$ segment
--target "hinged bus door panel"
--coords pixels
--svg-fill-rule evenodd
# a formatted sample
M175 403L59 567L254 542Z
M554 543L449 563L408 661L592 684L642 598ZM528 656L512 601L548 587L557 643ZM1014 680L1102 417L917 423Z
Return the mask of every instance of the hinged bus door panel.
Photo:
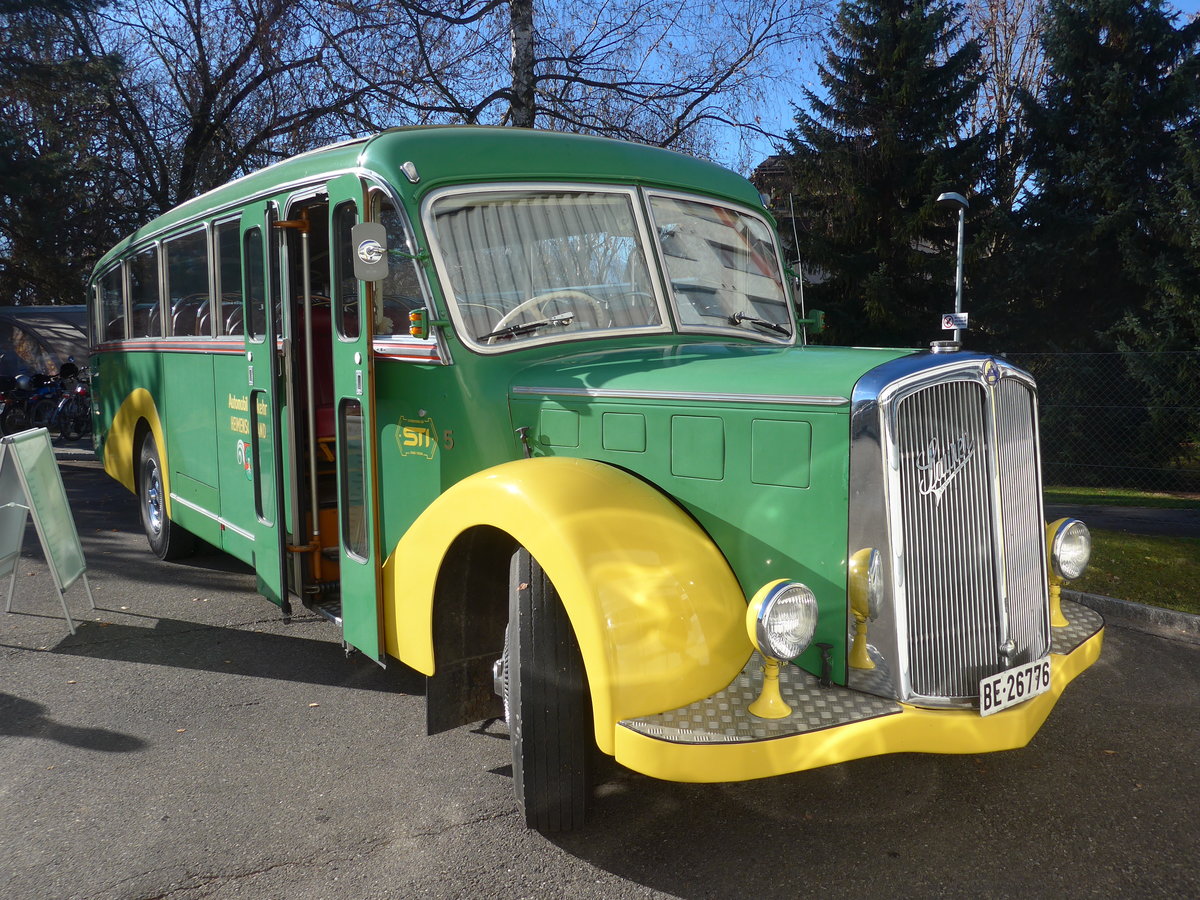
M381 661L381 603L376 476L376 433L372 396L372 328L370 293L376 286L358 281L354 276L352 227L363 219L364 189L361 179L347 175L329 182L333 335L333 370L340 535L339 550L343 632L344 640L373 659Z
M277 343L280 337L281 318L278 285L278 237L273 232L274 211L265 202L249 205L242 213L241 223L244 288L243 292L246 370L246 417L249 427L238 443L238 457L247 472L246 488L252 495L253 513L249 520L254 542L254 564L261 592L279 605L284 605L287 597L284 569L285 553L285 532L281 521L283 478L278 380Z

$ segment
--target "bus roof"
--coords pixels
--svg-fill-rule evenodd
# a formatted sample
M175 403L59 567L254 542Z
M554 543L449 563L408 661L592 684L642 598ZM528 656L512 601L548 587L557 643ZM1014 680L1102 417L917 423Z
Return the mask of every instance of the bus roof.
M255 197L262 197L339 172L360 168L378 173L402 193L417 198L440 186L478 182L513 181L573 181L646 185L701 191L757 207L759 195L746 179L718 165L668 150L592 136L495 126L420 126L391 129L370 136L346 141L297 155L235 180L188 201L154 219L123 240L97 263L97 270L133 245L185 223L231 210ZM400 168L411 161L419 180L414 185Z
M255 197L262 197L336 173L362 169L379 174L402 193L417 198L439 186L494 181L583 181L656 186L700 191L757 206L758 194L745 178L717 165L670 150L579 134L490 126L436 125L397 128L331 145L288 158L193 198L145 224L115 246L96 265L97 271L132 246L183 224L231 210ZM419 179L414 185L400 167L412 162Z

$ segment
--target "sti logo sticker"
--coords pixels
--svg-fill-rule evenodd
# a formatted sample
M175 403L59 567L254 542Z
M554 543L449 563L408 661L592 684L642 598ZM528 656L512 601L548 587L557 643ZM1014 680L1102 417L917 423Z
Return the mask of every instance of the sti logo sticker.
M398 446L402 456L421 456L428 459L433 459L437 448L437 432L432 418L428 417L416 419L401 416L396 433Z

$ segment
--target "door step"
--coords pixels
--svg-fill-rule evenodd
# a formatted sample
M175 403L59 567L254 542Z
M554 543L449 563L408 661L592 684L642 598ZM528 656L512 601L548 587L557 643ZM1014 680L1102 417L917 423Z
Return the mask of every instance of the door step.
M341 627L342 621L342 612L340 599L331 599L311 604L310 608L315 612L337 625Z

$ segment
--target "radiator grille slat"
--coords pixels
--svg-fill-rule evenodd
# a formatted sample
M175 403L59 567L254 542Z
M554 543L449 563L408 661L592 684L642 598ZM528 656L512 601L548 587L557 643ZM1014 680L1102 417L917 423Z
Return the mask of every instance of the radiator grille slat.
M1048 621L1044 613L1043 592L1044 527L1041 519L1037 448L1032 424L1036 415L1033 396L1022 384L1006 379L997 388L997 407L998 461L1004 528L1010 631L1019 651L1012 661L1013 665L1039 658L1049 651Z
M1003 383L991 394L978 380L963 380L931 384L899 399L895 419L903 567L899 586L905 598L909 690L915 695L932 698L968 698L976 695L980 679L1007 666L1041 656L1048 645L1040 542L1042 538L1033 397L1029 389L1013 379ZM1017 653L1005 664L999 650L1007 635L1017 643ZM997 497L991 489L995 479L1000 484Z

